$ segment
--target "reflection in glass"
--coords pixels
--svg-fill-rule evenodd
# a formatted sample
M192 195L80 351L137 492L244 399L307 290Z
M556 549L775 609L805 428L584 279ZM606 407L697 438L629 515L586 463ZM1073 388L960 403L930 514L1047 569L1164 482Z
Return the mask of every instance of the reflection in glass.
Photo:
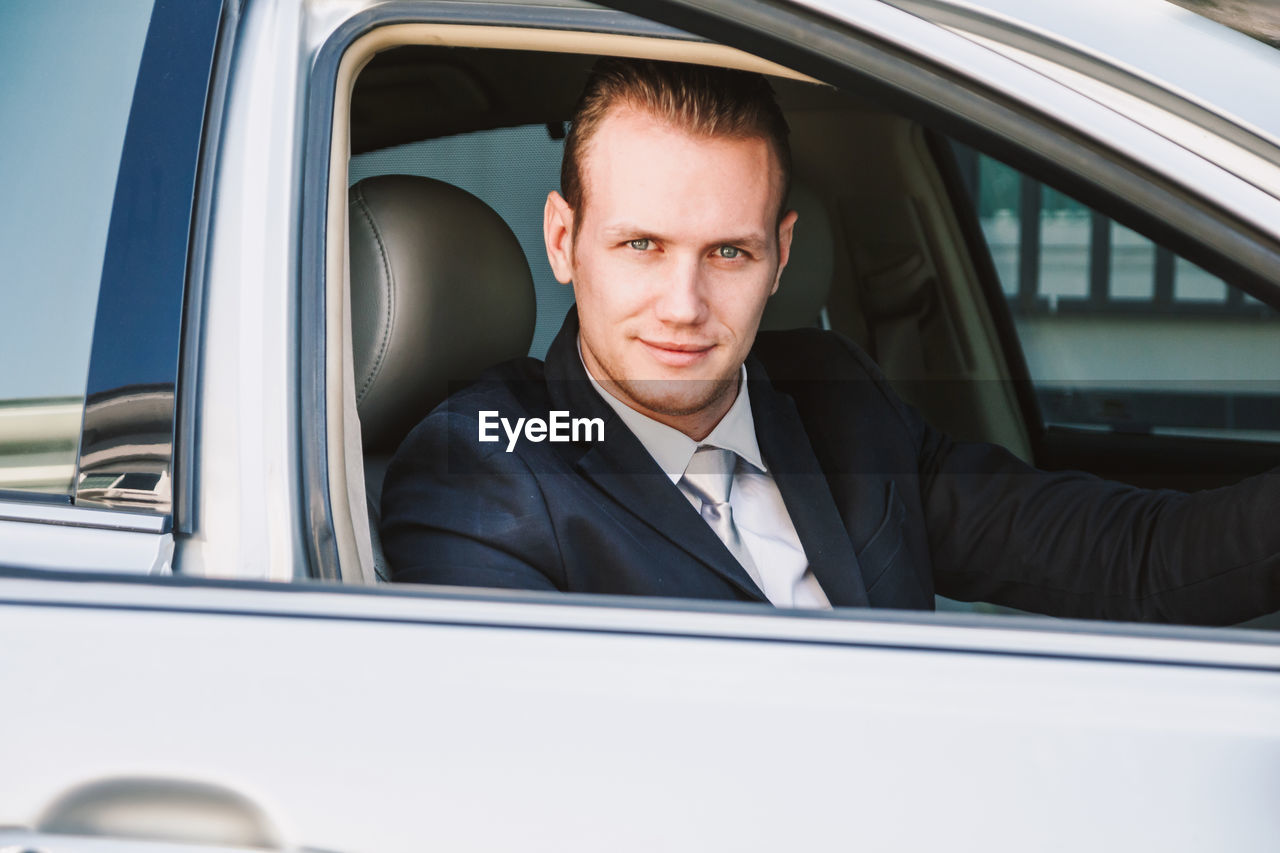
M71 490L82 411L82 399L78 397L44 399L0 400L0 490L66 494Z
M0 7L0 112L15 130L0 137L0 182L12 202L0 209L0 257L5 258L4 287L0 289L0 489L68 494L72 486L99 284L122 149L143 45L151 15L152 0L114 0L108 4L77 0L6 0Z

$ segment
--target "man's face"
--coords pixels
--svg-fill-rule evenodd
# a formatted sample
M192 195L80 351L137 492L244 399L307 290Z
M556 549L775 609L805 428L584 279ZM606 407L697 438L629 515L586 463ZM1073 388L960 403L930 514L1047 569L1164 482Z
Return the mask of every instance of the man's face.
M700 440L720 419L735 399L739 368L752 345L767 298L775 291L788 255L795 212L778 221L782 176L775 156L766 140L693 136L649 114L617 106L606 115L589 144L582 168L586 200L575 212L554 191L548 198L544 227L551 267L560 281L574 285L580 323L581 352L587 368L606 389L631 407Z

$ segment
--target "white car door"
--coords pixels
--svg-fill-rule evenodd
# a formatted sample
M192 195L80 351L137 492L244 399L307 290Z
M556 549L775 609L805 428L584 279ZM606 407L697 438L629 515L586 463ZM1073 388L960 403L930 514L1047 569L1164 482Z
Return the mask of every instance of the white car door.
M1128 849L1153 843L1167 850L1265 849L1280 828L1274 809L1280 753L1280 648L1186 630L1089 630L1037 620L887 615L788 616L735 609L618 607L574 600L511 601L421 594L7 579L0 586L3 681L8 686L0 745L10 771L0 783L1 820L38 834L10 836L35 849L80 850L65 834L250 846L256 833L287 849L368 850L829 849L857 842L884 849ZM81 809L97 819L70 821L57 801L87 783L99 783ZM176 782L214 787L186 798L165 795Z

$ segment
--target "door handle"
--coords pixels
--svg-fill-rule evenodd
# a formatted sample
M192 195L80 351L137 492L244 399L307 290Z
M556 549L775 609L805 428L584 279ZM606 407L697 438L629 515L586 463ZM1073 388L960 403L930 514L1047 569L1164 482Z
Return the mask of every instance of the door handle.
M249 798L228 788L204 782L170 778L116 777L85 783L62 794L41 815L34 828L0 828L0 853L215 853L297 849L285 847L271 819Z

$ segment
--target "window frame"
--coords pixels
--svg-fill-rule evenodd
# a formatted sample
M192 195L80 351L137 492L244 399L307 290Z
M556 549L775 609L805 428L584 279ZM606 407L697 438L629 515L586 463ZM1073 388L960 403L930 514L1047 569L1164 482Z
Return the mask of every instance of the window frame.
M89 365L85 413L77 465L75 504L172 516L172 501L159 484L166 474L172 484L182 326L198 173L214 54L224 14L225 0L157 0L147 33L125 137L109 228ZM137 496L95 497L79 494L85 481L98 473L113 473L148 481L155 475L147 469L158 464L164 469L150 489L139 489ZM113 446L146 444L155 448L151 466L129 457L112 457Z

